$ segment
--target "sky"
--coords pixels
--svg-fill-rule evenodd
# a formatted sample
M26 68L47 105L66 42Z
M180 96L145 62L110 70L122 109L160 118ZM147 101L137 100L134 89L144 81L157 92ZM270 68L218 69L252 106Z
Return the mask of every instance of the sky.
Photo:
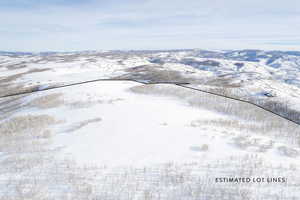
M171 0L0 0L0 50L7 51L70 51L93 50L126 50L169 49L188 49L192 48L205 49L249 49L282 50L300 50L300 0L294 0Z

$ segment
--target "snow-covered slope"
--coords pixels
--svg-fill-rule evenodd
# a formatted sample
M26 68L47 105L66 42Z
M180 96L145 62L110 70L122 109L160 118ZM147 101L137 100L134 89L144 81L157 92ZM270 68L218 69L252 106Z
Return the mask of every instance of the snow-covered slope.
M181 82L193 84L190 87L200 88L234 97L241 98L263 106L267 107L275 112L281 112L284 116L300 123L300 109L299 105L300 87L300 57L299 52L262 51L256 50L232 51L176 50L172 51L129 51L125 52L119 51L95 52L55 53L27 54L15 54L3 53L0 57L0 90L1 96L17 92L37 90L51 86L61 85L97 79L130 79L147 82ZM278 104L279 110L273 109L274 102Z
M50 90L19 97L0 100L2 117L0 124L2 157L0 161L2 166L1 185L3 197L16 199L23 195L33 199L45 198L64 199L68 193L71 199L80 194L80 199L102 197L99 199L147 199L148 192L153 198L176 199L219 198L221 194L216 194L215 190L224 190L223 198L241 199L244 194L249 198L270 199L274 196L268 193L271 188L288 186L289 189L282 189L281 193L273 192L276 197L287 199L299 195L294 184L299 180L297 174L299 149L299 140L300 128L296 125L256 107L239 102L229 100L173 85L145 85L129 81L105 81L72 87ZM238 186L234 183L215 183L215 177L240 177L276 177L284 177L284 183L265 183L248 187ZM124 188L116 193L115 185ZM68 173L72 173L72 178L68 179ZM236 192L244 190L243 194ZM59 174L53 177L52 173Z
M2 55L0 59L0 96L25 91L39 91L0 99L0 199L66 199L137 200L160 199L164 200L235 199L297 199L300 195L298 191L299 180L300 126L253 105L189 89L197 88L253 101L287 115L297 117L300 89L295 75L299 70L298 55L294 52L232 51L222 51L214 52L198 50L150 52L94 52ZM43 88L84 81L94 79L113 79L109 81L100 81L43 91ZM238 183L218 182L224 177L250 177L251 183ZM190 82L184 87L173 84L144 84L140 82L120 80L115 79L131 79L147 82ZM294 80L287 82L284 73ZM256 182L263 179L261 183Z

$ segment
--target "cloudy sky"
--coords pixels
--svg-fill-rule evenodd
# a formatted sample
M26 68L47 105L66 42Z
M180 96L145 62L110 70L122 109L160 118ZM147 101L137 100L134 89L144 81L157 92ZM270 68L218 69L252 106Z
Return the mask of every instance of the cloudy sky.
M171 49L190 48L213 49L265 49L300 50L300 0L294 0L159 0L0 0L0 7L0 50L13 51L59 51L119 49L123 50L134 49Z

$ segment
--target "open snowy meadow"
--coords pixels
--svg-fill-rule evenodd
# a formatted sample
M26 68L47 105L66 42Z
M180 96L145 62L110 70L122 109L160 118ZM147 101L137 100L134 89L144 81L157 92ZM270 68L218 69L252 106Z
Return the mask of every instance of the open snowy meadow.
M300 55L292 55L275 52L257 52L253 59L253 52L210 52L195 51L137 52L94 52L41 55L17 55L3 54L0 58L0 200L169 200L272 200L276 199L295 200L300 197L300 145L299 106L300 88L299 69ZM250 178L250 182L229 182L220 180L231 177ZM262 106L266 110L254 105L225 97L239 98ZM224 97L195 90L193 88L223 95ZM97 79L107 79L90 82L84 82Z

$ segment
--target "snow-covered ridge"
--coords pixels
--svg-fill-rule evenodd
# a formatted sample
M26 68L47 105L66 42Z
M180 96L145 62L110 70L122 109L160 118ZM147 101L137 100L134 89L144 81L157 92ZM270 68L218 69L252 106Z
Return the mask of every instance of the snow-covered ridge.
M152 200L247 199L267 200L280 199L294 200L300 196L298 187L299 183L300 127L297 125L252 105L216 96L171 84L143 84L132 81L121 81L116 79L129 79L150 82L169 81L176 82L188 82L190 87L253 101L276 111L298 119L300 94L297 73L299 73L299 55L295 52L231 51L174 50L170 51L125 51L57 53L16 55L3 53L0 57L0 96L25 91L39 91L32 93L0 99L0 199L30 199L34 200L47 199L64 199L137 200ZM216 183L215 177L229 177L274 178L285 182L237 184L233 183ZM38 90L58 85L88 81L94 79L114 79L114 81L100 81L43 91Z
M217 91L241 98L263 101L279 102L290 110L295 110L300 113L298 101L300 94L300 52L294 52L250 50L233 51L235 50L219 51L191 50L171 50L169 51L93 51L61 53L53 52L35 54L21 53L2 53L0 57L0 93L4 95L12 91L17 92L24 89L47 87L50 85L62 84L78 82L97 79L129 79L153 82L173 81L191 83L196 87L205 88L209 90Z

